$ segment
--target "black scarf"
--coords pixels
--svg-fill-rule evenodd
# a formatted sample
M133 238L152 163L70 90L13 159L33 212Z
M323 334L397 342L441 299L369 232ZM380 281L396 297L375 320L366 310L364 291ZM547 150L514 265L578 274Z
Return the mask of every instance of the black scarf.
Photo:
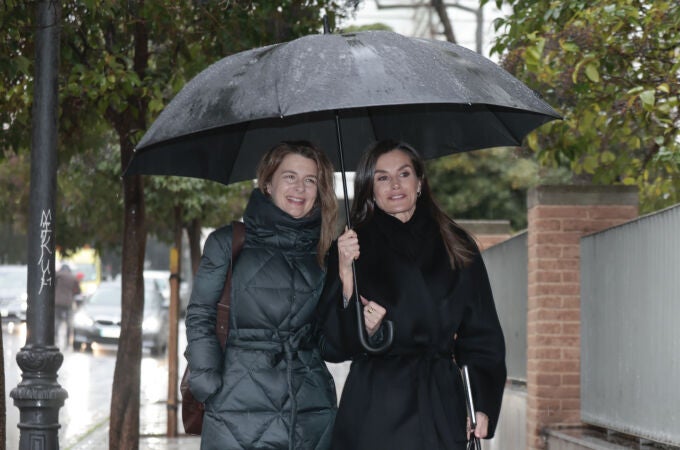
M403 222L397 218L385 212L376 206L373 217L374 224L378 228L390 247L398 254L416 261L421 261L424 254L430 253L433 243L442 241L436 239L439 235L439 227L424 202L418 199L413 216L407 222Z

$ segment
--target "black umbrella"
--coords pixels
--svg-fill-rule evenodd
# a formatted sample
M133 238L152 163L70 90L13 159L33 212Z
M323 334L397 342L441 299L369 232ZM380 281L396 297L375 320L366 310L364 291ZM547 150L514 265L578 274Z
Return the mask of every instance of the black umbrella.
M433 158L453 153L498 146L518 146L531 130L560 116L532 90L491 61L468 49L448 42L406 37L390 31L368 31L341 35L327 34L310 35L288 42L249 50L229 56L213 64L190 81L165 108L140 141L125 174L175 175L209 179L227 184L252 178L259 159L268 148L281 140L304 139L316 143L324 150L342 173L348 224L349 218L345 170L353 170L366 144L387 138L405 141L419 149L425 158ZM370 348L360 319L360 339L369 353L387 350L390 339L381 348Z

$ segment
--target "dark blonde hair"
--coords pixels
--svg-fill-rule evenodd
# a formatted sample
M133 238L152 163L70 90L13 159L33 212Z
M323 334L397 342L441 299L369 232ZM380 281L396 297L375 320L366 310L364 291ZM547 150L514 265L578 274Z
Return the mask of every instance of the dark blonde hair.
M296 154L312 160L317 164L317 195L315 206L320 206L322 221L320 237L317 249L317 259L320 265L323 266L326 253L330 247L333 240L336 226L338 207L334 187L334 169L329 159L318 147L307 141L285 141L279 143L270 149L260 160L256 174L258 181L258 186L262 193L268 196L265 187L272 179L273 175L279 167L285 157L290 154Z
M359 161L355 175L354 199L351 212L352 224L356 227L369 220L373 215L376 205L374 197L374 178L377 161L381 155L397 149L406 154L410 159L417 177L421 183L421 193L418 204L426 206L437 223L449 256L450 265L454 269L463 267L471 261L477 247L473 238L440 208L433 197L424 170L424 161L418 152L408 144L394 140L384 140L376 143L366 150Z

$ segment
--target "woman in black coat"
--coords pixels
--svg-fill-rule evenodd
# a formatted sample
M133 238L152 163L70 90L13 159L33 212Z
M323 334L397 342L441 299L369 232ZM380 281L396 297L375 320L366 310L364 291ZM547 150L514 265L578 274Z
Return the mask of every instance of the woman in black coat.
M355 198L352 210L353 230L346 230L331 249L327 278L318 313L323 326L325 357L330 360L352 359L352 365L344 387L333 433L332 448L340 450L411 450L464 449L467 440L466 427L467 416L463 385L458 367L468 364L477 414L476 435L481 438L492 438L498 418L506 376L504 340L483 260L472 238L441 211L433 200L424 172L422 159L412 147L395 141L381 141L371 148L360 161L355 180ZM358 343L355 304L347 300L353 296L352 260L356 262L357 280L364 310L365 326L371 341L377 344L382 340L382 319L392 320L394 327L394 342L386 353L376 356L366 354Z
M253 191L244 215L246 234L244 246L233 267L230 324L226 352L222 353L215 331L216 307L225 283L231 255L231 226L221 227L207 238L186 316L188 346L186 354L191 371L190 388L196 399L206 403L200 449L257 449L324 450L329 447L331 430L337 407L334 383L320 354L314 324L314 315L325 278L325 255L333 239L336 223L337 204L333 187L333 167L323 153L307 142L289 142L275 146L262 159L257 173L259 189Z

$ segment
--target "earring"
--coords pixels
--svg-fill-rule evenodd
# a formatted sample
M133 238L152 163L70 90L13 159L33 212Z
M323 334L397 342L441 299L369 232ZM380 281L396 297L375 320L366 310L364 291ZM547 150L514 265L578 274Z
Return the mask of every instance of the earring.
M422 192L420 191L421 190L417 191L417 197L419 198L421 196Z

